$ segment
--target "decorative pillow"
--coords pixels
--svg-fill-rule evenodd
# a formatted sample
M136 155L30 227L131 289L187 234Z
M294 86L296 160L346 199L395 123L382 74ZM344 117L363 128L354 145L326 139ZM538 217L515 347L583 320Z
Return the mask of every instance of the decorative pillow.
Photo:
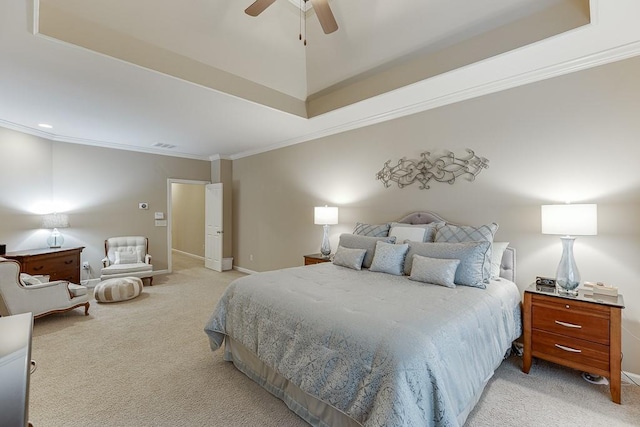
M361 270L363 261L367 251L366 249L355 249L338 246L335 254L333 258L333 264L357 270Z
M135 251L125 248L119 248L115 253L115 259L114 264L129 264L142 262L141 255L140 251Z
M501 264L503 255L505 251L509 244L509 242L493 242L492 246L491 257L491 279L495 279L500 277L501 269Z
M434 241L436 228L439 224L445 224L442 222L434 222L426 224L411 224L392 222L390 225L389 235L396 235L396 242L402 242L406 240L417 241L423 241L430 242ZM406 229L424 229L424 234L422 240L419 240L412 238L418 235L413 234L407 238L406 234L411 233L416 233ZM397 228L402 228L399 230L393 230ZM405 235L401 234L405 232Z
M436 229L435 242L462 242L485 241L492 243L495 234L498 228L498 224L493 223L476 227L472 226L460 226L448 224L440 224ZM485 260L483 276L487 283L491 276L491 246L485 256Z
M446 242L438 243L426 242L422 243L414 242L409 242L409 249L406 258L404 271L406 275L411 275L413 256L416 254L427 257L441 259L459 259L460 263L456 271L454 281L455 285L462 285L482 288L485 289L485 281L489 281L489 271L487 271L487 276L484 276L484 264L485 257L491 246L490 242L482 241L484 242L472 242L450 243Z
M381 272L396 275L402 275L403 271L405 256L408 250L409 244L396 244L379 241L376 244L375 253L371 264L370 271Z
M35 285L43 283L37 278L33 276L26 273L20 273L20 278L25 285Z
M357 222L353 232L353 234L374 237L387 237L390 229L390 224L370 225L372 224L361 223Z
M414 254L411 272L409 279L411 280L435 284L451 288L455 288L454 278L457 268L460 263L459 259L437 259Z
M374 237L344 233L340 237L339 242L339 246L342 246L346 248L357 249L366 249L366 253L362 265L363 268L370 268L374 255L376 247L376 243L379 241L390 243L395 243L395 237Z

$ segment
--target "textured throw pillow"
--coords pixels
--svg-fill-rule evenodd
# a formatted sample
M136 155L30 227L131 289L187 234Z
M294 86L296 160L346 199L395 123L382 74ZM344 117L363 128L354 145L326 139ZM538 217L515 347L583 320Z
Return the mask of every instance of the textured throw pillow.
M366 249L355 249L338 246L335 254L333 258L333 264L357 270L361 270L363 261L367 251Z
M414 254L411 271L410 280L425 282L452 288L456 286L454 281L457 268L460 263L459 259L437 259Z
M491 255L491 279L495 279L500 277L501 269L502 258L505 251L509 244L509 242L493 242L492 246Z
M440 224L445 224L441 222L434 222L426 224L409 224L393 222L390 225L389 236L396 235L396 242L404 242L405 240L430 242L434 241L436 228ZM421 229L425 230L422 240L414 239L418 235L412 234ZM407 237L406 234L409 234L410 232L411 236ZM412 229L416 231L409 231ZM396 229L400 227L400 230ZM404 235L401 233L407 233Z
M353 232L353 234L374 237L387 237L390 229L390 224L384 224L374 225L363 223L357 222Z
M20 278L22 282L26 285L33 285L40 284L43 282L37 278L33 276L26 273L20 273Z
M125 249L123 250L119 250L115 252L115 259L114 264L128 264L142 262L141 257L141 253L138 251L133 251Z
M498 228L498 224L493 223L476 227L472 226L460 226L448 224L440 224L436 229L435 242L464 242L485 241L492 243L495 234ZM491 276L491 245L489 250L485 255L485 262L483 266L485 281L488 282Z
M409 249L406 257L405 266L405 274L410 276L411 272L413 256L416 254L426 257L441 259L457 259L461 261L456 271L454 282L457 285L462 285L482 288L486 288L485 283L489 281L489 271L487 271L487 276L484 276L484 264L485 256L490 249L492 243L484 241L485 242L470 242L452 243L444 242L438 243L426 242L422 243L414 242L409 242Z
M376 247L376 243L379 241L383 241L389 243L395 243L395 237L374 237L350 234L345 233L340 236L339 242L339 246L342 246L346 248L357 249L366 249L366 253L362 265L363 268L369 268L373 259Z
M371 264L370 271L381 272L396 275L403 275L404 267L405 256L408 250L408 244L395 244L378 241L376 244L375 253Z

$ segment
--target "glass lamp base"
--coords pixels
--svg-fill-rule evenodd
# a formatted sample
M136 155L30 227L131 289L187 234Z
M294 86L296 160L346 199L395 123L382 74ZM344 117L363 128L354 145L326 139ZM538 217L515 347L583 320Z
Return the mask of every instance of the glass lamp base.
M575 238L568 236L561 237L563 249L562 256L556 272L556 287L559 293L577 296L578 292L577 289L580 283L580 274L574 259L573 252L573 246Z
M54 229L50 236L48 237L47 242L49 248L61 248L64 242L64 239L61 233L55 228Z
M324 225L323 228L323 239L320 252L325 258L329 257L331 250L329 238L329 225Z

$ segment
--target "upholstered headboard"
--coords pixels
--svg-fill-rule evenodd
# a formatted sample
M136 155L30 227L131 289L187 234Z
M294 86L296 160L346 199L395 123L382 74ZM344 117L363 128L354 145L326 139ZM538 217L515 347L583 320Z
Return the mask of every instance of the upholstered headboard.
M516 274L516 250L512 247L507 247L503 255L500 268L500 277L504 278L513 282L515 282ZM452 224L459 225L446 220L434 212L426 211L420 211L418 212L414 212L396 221L400 223L414 224L427 224L433 222L445 222Z

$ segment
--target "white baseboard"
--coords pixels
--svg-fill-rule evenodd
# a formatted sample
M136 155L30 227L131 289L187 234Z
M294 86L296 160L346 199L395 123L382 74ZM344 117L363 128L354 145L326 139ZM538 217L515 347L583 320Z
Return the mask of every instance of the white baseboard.
M625 382L629 382L629 377L634 383L635 381L635 385L640 385L640 375L624 371L623 370L622 377L622 381Z
M98 278L92 278L94 279L90 279L82 280L81 279L80 284L87 287L88 288L95 288L95 287L101 280Z
M172 252L180 253L180 254L193 258L201 260L202 260L206 259L204 257L193 254L175 249L172 248Z
M244 268L237 266L233 266L233 269L242 273L249 274L255 274L258 272Z

